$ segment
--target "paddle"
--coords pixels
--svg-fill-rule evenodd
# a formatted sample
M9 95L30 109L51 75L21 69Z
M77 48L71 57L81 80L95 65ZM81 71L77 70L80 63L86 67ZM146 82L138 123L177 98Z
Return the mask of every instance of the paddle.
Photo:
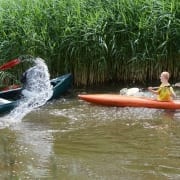
M20 59L14 59L0 66L0 70L5 70L11 68L15 66L21 62Z
M120 90L120 94L125 95L129 95L127 96L131 95L130 96L138 94L138 93L143 91L148 89L146 88L139 88L133 87L135 88L131 88L127 89L129 88L124 88ZM172 87L180 87L180 83L175 83L177 84L172 85ZM160 87L152 87L152 90L156 90Z
M180 87L180 82L179 82L175 84L174 87Z
M131 96L143 91L143 90L147 90L147 88L138 88L135 87L131 88L124 88L120 90L120 94L124 95L128 95L129 96L130 95ZM152 87L153 90L156 90L160 87Z

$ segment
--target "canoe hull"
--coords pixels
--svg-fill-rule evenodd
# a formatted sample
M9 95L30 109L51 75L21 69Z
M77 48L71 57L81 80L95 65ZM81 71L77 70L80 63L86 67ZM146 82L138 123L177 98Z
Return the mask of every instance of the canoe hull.
M66 74L64 75L63 75L52 80L51 79L51 83L53 86L53 95L50 100L55 99L61 98L59 97L66 92L67 92L67 90L71 88L73 79L71 74Z
M82 94L77 96L79 97L79 98L91 103L93 103L106 106L110 106L125 107L143 107L161 109L180 109L180 101L176 100L177 101L165 102L159 101L148 98L143 97L125 96L120 95L116 94Z
M6 99L11 101L8 103L0 104L0 113L1 115L6 113L12 110L13 109L17 106L18 102L22 95L21 94L22 88L16 88L18 89L13 89L5 91L1 91L0 94L0 98ZM53 87L53 95L50 100L56 99L63 95L70 87L71 89L72 83L72 75L70 74L67 74L63 75L51 80L51 83Z

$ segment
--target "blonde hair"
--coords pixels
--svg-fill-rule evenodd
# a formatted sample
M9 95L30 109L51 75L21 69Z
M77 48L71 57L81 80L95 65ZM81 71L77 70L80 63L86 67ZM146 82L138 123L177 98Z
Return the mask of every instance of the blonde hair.
M169 72L165 71L160 74L166 79L169 80L170 76Z

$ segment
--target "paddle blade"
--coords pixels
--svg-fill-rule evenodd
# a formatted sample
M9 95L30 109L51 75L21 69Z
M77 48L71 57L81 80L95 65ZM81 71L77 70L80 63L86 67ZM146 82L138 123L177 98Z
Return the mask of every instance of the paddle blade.
M120 90L120 94L122 95L133 96L140 92L139 88L131 88L127 89L129 88L124 88Z
M5 70L13 67L20 63L20 59L14 59L6 63L1 66L0 65L0 70Z
M180 87L180 81L178 84L177 82L174 86L176 87Z

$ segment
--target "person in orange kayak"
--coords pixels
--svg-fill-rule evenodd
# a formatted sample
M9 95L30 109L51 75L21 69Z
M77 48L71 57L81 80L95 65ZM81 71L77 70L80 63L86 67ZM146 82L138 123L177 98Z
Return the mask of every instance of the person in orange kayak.
M153 88L152 87L148 87L148 90L153 93L157 95L157 100L162 101L171 101L174 97L175 99L176 95L172 87L168 81L169 81L170 74L168 74L170 73L165 71L163 72L162 72L160 76L161 84L157 90L153 90Z

